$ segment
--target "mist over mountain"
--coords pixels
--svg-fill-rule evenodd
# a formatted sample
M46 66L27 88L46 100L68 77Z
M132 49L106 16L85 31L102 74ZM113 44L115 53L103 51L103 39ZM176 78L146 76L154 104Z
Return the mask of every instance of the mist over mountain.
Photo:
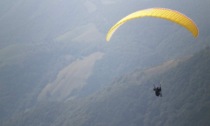
M129 125L136 126L142 125L143 126L149 126L153 125L160 126L175 126L179 125L182 126L189 125L196 126L200 125L204 126L208 126L210 123L208 118L210 113L210 104L209 99L210 95L209 91L210 87L209 84L210 80L209 77L210 49L208 48L190 57L169 61L163 64L144 70L137 70L121 77L113 82L112 86L107 87L88 97L78 100L74 100L63 103L61 102L51 102L46 104L40 104L33 108L13 117L11 120L4 124L5 126L9 125L24 126L30 125L33 126L37 125L62 126L74 125L79 126L97 126L99 125L104 126L108 125L112 126L119 125L125 126ZM152 89L154 84L159 86L160 82L163 90L163 97L156 97Z
M85 116L82 116L84 108L97 114L100 111L88 109L87 104L93 104L88 102L81 102L80 100L88 101L90 97L94 97L95 93L103 91L99 98L103 96L104 88L115 87L116 83L120 83L119 78L124 78L127 74L131 80L139 82L131 77L131 79L129 74L150 69L165 63L169 63L177 59L189 57L209 46L210 34L209 36L210 9L208 6L210 3L208 0L198 1L184 1L180 0L174 1L167 1L137 0L133 1L121 0L73 0L69 1L65 0L29 0L9 0L0 2L0 96L0 124L9 125L15 125L18 121L18 125L68 125L61 123L62 120L74 117L75 121L81 120L87 125L91 125L93 115L85 112ZM106 34L110 27L120 19L128 14L141 9L151 8L152 7L162 7L174 9L185 14L195 21L199 29L199 36L196 40L192 36L186 29L165 20L145 18L129 22L118 30L108 44L105 40ZM151 94L153 92L142 91L141 94L135 94L146 101L155 100ZM35 118L34 113L38 121L47 119L49 117L49 122L42 121L38 123L34 121L25 123L27 119ZM71 120L67 124L82 125ZM114 97L115 93L110 93L109 97ZM153 118L154 114L152 113L147 119ZM99 125L98 119L93 125ZM127 94L118 93L119 97ZM73 115L78 112L78 118ZM113 110L118 110L118 105ZM54 114L59 112L61 116ZM91 122L85 122L86 118ZM50 116L52 112L55 116ZM20 120L19 116L24 116ZM117 125L117 120L116 123L109 123ZM180 88L177 84L176 88ZM143 115L139 120L143 119ZM119 116L119 120L123 119ZM72 115L70 114L73 109ZM127 88L133 88L132 86Z

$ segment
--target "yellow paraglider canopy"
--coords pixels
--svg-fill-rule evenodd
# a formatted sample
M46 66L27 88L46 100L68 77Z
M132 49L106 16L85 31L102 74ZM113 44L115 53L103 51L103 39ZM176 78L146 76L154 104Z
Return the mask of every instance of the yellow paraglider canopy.
M141 10L130 14L127 16L123 18L119 21L112 27L111 28L108 32L106 37L106 41L109 41L116 30L122 25L126 22L130 20L137 19L135 18L148 17L153 17L165 19L173 22L178 24L182 26L191 32L192 34L195 38L197 37L199 32L197 27L195 23L190 18L179 12L174 10L163 8L151 8L149 9Z

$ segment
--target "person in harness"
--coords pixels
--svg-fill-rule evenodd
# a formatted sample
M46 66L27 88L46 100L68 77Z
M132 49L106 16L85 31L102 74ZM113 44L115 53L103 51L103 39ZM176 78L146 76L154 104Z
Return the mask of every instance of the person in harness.
M160 84L160 87L156 87L155 84L153 90L154 90L157 97L159 96L162 97L161 86Z

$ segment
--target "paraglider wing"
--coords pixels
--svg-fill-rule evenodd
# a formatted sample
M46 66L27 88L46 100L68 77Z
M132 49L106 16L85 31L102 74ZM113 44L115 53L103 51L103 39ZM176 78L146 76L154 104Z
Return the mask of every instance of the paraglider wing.
M163 8L150 8L152 9L147 9L138 11L130 14L127 16L123 18L119 21L112 27L111 28L108 32L106 37L106 41L109 41L116 30L122 25L128 21L131 20L138 18L147 17L153 17L160 18L171 21L172 22L176 23L182 26L191 32L194 37L196 38L198 35L198 29L196 25L190 18L179 12L174 10Z

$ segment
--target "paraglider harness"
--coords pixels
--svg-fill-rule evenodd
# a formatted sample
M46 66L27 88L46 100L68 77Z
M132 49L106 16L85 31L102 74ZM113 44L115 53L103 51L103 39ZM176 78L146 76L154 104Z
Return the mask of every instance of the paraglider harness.
M154 90L157 97L159 96L162 97L161 86L160 84L160 87L155 87L155 84L153 90Z

